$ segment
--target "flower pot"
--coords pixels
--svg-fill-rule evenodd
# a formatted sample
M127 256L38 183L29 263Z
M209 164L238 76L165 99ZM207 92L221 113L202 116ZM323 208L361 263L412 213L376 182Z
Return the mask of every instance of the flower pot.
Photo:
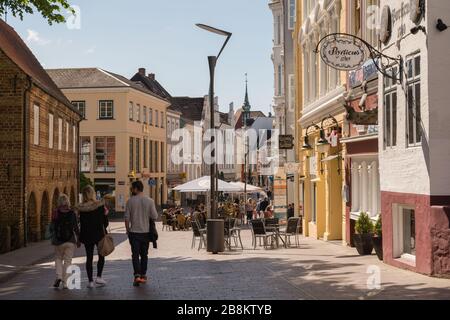
M369 255L371 254L373 250L372 235L371 233L367 233L365 234L354 234L353 239L354 244L357 250L360 255Z
M382 240L382 236L373 236L372 239L373 246L377 255L377 256L382 262L383 258L383 251Z

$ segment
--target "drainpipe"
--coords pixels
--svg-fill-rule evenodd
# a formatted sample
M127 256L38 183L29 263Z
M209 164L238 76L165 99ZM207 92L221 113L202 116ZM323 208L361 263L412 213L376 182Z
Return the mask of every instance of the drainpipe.
M27 232L28 228L28 214L27 191L27 185L26 187L28 170L27 165L28 154L29 128L29 120L28 111L29 107L28 94L30 91L32 84L31 77L27 76L25 88L23 94L23 130L22 153L22 182L23 206L24 236L24 245L26 248L28 241L28 236Z

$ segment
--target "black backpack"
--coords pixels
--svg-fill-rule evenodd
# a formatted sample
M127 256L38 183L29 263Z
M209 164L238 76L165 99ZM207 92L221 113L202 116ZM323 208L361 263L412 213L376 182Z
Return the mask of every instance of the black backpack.
M55 235L57 240L64 243L70 241L74 235L73 214L72 212L69 212L65 213L59 213L58 219L56 220L55 227Z

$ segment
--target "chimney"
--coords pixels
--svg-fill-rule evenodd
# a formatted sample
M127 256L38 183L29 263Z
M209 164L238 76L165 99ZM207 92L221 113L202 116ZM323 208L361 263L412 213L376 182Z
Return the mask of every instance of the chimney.
M139 68L138 71L140 75L145 76L146 73L146 69L144 68Z
M150 80L155 80L155 74L153 73L149 73L148 76L148 78L152 79Z

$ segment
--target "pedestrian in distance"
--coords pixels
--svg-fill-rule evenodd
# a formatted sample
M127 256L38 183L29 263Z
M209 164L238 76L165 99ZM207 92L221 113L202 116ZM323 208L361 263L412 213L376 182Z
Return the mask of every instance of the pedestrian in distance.
M141 181L133 181L131 188L132 197L126 202L125 219L125 225L131 248L134 277L133 285L138 286L147 282L148 255L149 245L151 238L150 232L151 228L151 218L154 222L158 217L154 200L143 194L144 187Z
M58 289L62 285L65 290L67 287L67 280L68 276L67 271L68 267L72 264L72 260L76 246L80 247L78 239L79 235L79 230L77 218L75 213L70 206L70 200L66 194L59 194L57 201L57 206L52 215L52 220L50 226L51 238L51 242L55 247L55 259L56 279L53 286Z
M93 288L96 286L105 286L106 282L102 277L105 261L105 257L99 254L98 253L97 272L97 276L94 283L93 274L93 260L95 246L99 251L99 243L107 233L107 228L109 224L107 216L108 212L102 200L97 200L95 191L92 186L87 186L82 191L82 203L78 205L77 210L79 215L80 225L80 242L84 244L86 255L86 269L88 277L88 288Z

